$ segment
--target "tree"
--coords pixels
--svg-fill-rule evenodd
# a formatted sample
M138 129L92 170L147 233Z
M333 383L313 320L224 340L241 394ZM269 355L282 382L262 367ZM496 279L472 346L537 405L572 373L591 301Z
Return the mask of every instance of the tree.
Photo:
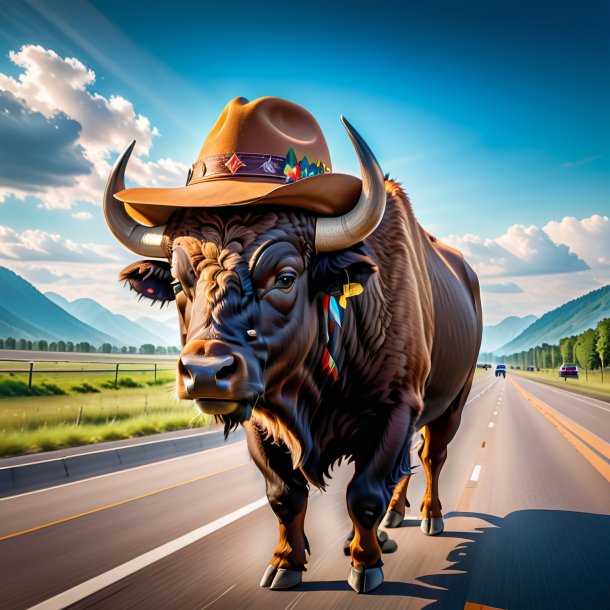
M610 318L604 318L598 322L596 329L596 342L595 347L601 363L601 374L602 384L604 381L604 367L610 360Z
M25 350L26 348L26 340L23 338L22 337L19 341L19 349L21 350Z
M65 352L66 350L66 343L62 340L60 340L57 345L57 350L60 352Z
M137 352L137 348L134 346L129 346L128 351L129 354L136 354Z
M43 351L47 351L48 349L48 342L45 340L42 340L38 341L38 350Z
M59 351L57 349L57 342L51 342L49 345L49 351L55 352Z
M107 354L111 353L112 349L112 345L109 343L103 343L100 349L101 353L105 353Z
M597 362L597 356L595 348L595 329L588 329L578 336L574 346L574 350L578 364L585 369L585 376L588 380L588 370L591 369L596 368Z
M121 352L122 354L126 354L127 352L127 348L126 346L122 346L121 348Z
M158 355L166 355L167 353L167 351L165 347L163 346L157 346L155 349L155 354Z
M577 336L571 336L560 339L559 344L560 352L564 363L568 363L573 362L574 358L574 346Z
M142 354L154 354L155 352L155 346L152 344L142 344L139 349L139 353Z
M74 344L72 341L68 341L66 344L66 351L69 352L74 352Z

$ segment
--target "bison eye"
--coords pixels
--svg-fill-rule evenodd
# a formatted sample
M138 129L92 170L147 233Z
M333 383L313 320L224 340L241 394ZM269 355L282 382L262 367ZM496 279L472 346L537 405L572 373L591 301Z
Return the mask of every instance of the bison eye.
M283 271L276 276L275 281L273 288L280 289L287 292L291 290L296 280L296 273L294 272Z

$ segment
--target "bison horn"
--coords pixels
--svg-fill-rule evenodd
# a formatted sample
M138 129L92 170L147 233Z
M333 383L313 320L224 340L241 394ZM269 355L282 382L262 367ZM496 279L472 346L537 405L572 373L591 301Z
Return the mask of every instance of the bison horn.
M120 242L132 251L140 255L148 257L164 258L165 255L161 247L165 226L147 227L134 220L126 211L124 203L115 198L114 194L125 188L124 177L128 161L135 144L135 139L119 157L113 167L107 182L104 195L104 212L107 224L114 235Z
M361 136L342 115L341 119L355 148L360 163L362 178L362 189L360 197L355 207L349 212L339 217L321 218L317 220L315 243L317 251L332 251L347 248L369 236L378 226L384 214L386 202L386 192L384 178L380 167L371 150Z

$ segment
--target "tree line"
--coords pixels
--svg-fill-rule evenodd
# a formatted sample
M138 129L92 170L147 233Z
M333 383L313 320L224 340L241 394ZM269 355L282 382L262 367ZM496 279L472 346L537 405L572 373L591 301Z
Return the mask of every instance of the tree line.
M527 350L500 357L506 364L521 368L534 367L538 369L557 368L563 363L574 363L586 371L584 376L588 377L588 371L600 369L603 383L604 367L607 367L610 361L610 318L601 319L595 328L588 329L578 335L574 335L560 339L557 346L545 343Z
M0 339L0 349L28 351L34 350L38 351L61 352L96 353L162 355L179 353L179 349L175 347L157 346L148 343L138 346L123 346L119 347L108 343L104 343L98 347L88 342L54 341L49 342L45 340L34 341L9 337L5 339Z

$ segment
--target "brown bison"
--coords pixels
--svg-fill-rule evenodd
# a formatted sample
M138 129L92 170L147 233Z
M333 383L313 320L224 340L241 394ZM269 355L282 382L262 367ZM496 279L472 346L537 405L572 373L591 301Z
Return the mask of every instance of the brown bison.
M396 547L378 527L389 505L386 526L398 526L404 514L406 482L411 471L410 450L413 433L423 427L424 440L419 452L429 484L422 503L422 530L433 535L444 529L437 482L472 382L481 336L481 310L477 277L460 253L432 237L417 223L407 196L397 182L386 180L368 146L347 121L343 120L359 159L362 178L331 173L328 150L314 117L298 106L272 97L249 102L239 97L226 107L207 139L184 188L123 190L125 170L133 143L117 161L107 183L104 205L107 223L117 238L135 253L168 261L143 260L127 267L119 276L144 297L163 302L175 299L181 326L182 351L177 365L178 394L225 423L225 432L241 424L246 432L249 451L265 478L268 500L279 521L279 541L260 586L282 589L299 585L309 549L304 522L310 485L323 488L332 466L346 456L355 463L355 473L347 489L347 508L355 529L347 550L351 556L350 585L358 592L368 592L383 583L381 554Z

